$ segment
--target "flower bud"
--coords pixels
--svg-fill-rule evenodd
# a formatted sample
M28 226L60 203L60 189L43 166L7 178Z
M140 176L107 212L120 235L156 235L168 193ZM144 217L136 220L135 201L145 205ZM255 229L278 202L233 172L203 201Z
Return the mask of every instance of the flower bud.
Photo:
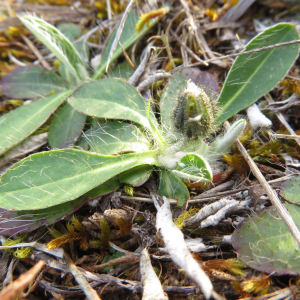
M209 135L213 131L214 127L214 123L215 117L217 110L214 103L215 102L210 99L210 95L202 88L197 86L192 82L188 80L186 89L180 94L174 113L174 124L176 129L183 134L192 140L196 140L200 138Z

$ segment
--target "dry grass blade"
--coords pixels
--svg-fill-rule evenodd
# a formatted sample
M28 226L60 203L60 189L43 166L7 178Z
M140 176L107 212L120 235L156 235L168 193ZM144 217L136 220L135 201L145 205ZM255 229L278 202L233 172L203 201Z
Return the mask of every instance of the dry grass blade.
M299 135L295 135L279 134L272 134L272 137L278 139L278 138L281 139L291 139L300 140L300 136Z
M107 10L108 20L111 20L112 18L111 3L109 0L106 0L106 4ZM110 31L112 30L111 25L111 23L109 23L109 27Z
M149 59L154 49L150 46L148 46L144 51L144 52L141 57L141 61L139 65L136 69L134 73L132 75L128 80L127 82L132 85L135 85L140 78L144 72L149 61Z
M121 263L134 263L139 261L139 256L138 256L134 254L128 254L124 256L122 256L113 260L111 260L105 263L103 263L99 265L85 266L85 269L89 271L95 272L96 271L100 271L108 267L111 267Z
M175 32L171 29L170 30L170 31L173 36L178 43L180 43L181 46L196 60L200 62L205 65L208 65L202 61L190 48L186 46L186 44L182 42Z
M88 300L101 300L101 299L95 290L91 287L86 279L82 273L76 266L72 261L69 256L65 253L64 256L65 261L69 270L72 274L80 286L86 296Z
M23 39L28 46L31 50L36 56L43 67L48 70L51 70L51 66L48 63L44 58L40 52L35 46L26 36L22 34L23 35L21 35Z
M241 140L236 140L236 144L239 150L247 162L251 169L251 170L262 186L264 188L272 203L276 208L289 229L291 233L297 242L300 249L300 232L289 213L286 209L282 204L276 193L268 183L251 157L240 141ZM230 125L228 121L224 122L224 126L227 130Z
M46 263L43 261L39 261L38 263L24 274L22 274L19 278L3 289L0 293L0 299L5 300L11 300L15 299L21 295L24 289L31 284L34 280L34 279L40 271L44 265Z
M166 300L169 298L168 297L164 292L162 288L161 284L157 276L152 267L150 258L147 250L146 248L141 252L140 263L140 271L142 278L143 291L143 295L142 300L150 300L154 299L159 300Z
M16 159L24 157L27 154L32 152L36 150L47 143L48 135L48 133L42 133L42 134L31 136L26 139L21 143L16 146L4 154L0 159L0 168L16 160Z
M188 249L184 240L183 234L174 223L172 219L172 213L170 209L170 204L167 198L163 197L164 204L158 209L156 225L157 229L161 234L167 249L173 261L185 271L188 276L200 286L203 293L206 299L210 299L213 288L212 284L208 276L204 272L201 268Z
M113 53L114 52L117 45L121 36L124 25L128 15L131 7L134 2L134 0L130 0L130 1L127 6L122 16L122 18L118 29L116 33L116 35L111 47L107 62L106 69L106 73L108 70L108 69Z
M221 19L224 23L237 21L249 8L255 1L256 0L241 0L239 1L238 1L237 5L233 5L226 13Z
M290 134L295 136L297 135L293 129L285 119L282 113L281 112L277 112L276 115L279 120L288 131ZM270 94L266 94L265 97L269 105L275 103ZM296 141L295 139L296 143L300 146L300 142L297 138Z
M300 43L300 40L295 40L295 41L279 43L274 45L262 47L262 48L255 49L253 50L245 51L238 53L231 54L205 60L204 62L207 63L218 60L226 59L231 58L235 58L239 56L251 54L260 52L268 50L275 48L287 46ZM185 67L191 67L200 65L203 63L195 63Z

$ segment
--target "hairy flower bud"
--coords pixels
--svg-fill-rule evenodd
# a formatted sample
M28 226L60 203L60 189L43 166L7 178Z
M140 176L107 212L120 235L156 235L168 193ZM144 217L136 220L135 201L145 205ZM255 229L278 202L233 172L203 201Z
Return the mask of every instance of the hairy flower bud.
M209 94L202 88L197 86L192 82L188 80L186 89L180 94L174 113L174 124L176 129L180 132L185 135L192 140L196 140L202 137L204 137L211 133L214 128L214 122L217 110L215 105Z

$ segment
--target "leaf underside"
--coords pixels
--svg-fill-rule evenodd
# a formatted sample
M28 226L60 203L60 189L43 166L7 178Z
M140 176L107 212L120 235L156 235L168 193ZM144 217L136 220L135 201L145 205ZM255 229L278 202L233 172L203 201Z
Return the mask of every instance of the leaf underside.
M61 32L56 28L50 24L43 20L34 16L28 15L20 18L21 22L53 53L68 70L71 75L72 75L74 80L86 80L85 65L80 55L74 46L68 38Z

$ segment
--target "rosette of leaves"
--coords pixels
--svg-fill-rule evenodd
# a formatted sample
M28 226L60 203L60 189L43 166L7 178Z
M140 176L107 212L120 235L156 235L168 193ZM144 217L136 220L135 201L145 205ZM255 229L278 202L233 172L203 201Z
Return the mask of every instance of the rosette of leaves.
M66 203L75 203L80 196L83 201L102 194L118 188L122 183L140 185L148 179L153 169L157 170L160 178L158 192L168 197L177 199L180 206L184 206L190 194L183 181L207 182L212 180L211 165L226 152L242 131L246 121L241 120L234 123L226 134L218 137L209 145L203 141L223 119L224 103L226 104L226 120L239 110L251 104L261 95L269 91L261 83L267 76L255 78L269 67L269 71L274 68L273 60L279 56L284 63L280 64L280 72L271 74L275 85L290 67L298 53L299 48L292 46L288 55L271 51L267 56L251 58L251 64L257 63L255 68L247 69L248 57L237 59L229 76L216 103L210 101L209 95L203 89L185 81L180 72L171 79L162 96L160 106L160 123L151 109L151 102L144 99L135 87L120 79L113 78L91 81L42 99L46 102L43 106L40 100L34 102L45 108L55 103L59 105L67 98L67 108L77 114L92 117L98 121L77 142L79 149L63 149L34 154L24 159L5 172L1 179L0 192L0 207L9 212L14 221L31 214L46 221L36 225L47 224L53 221L53 216L61 217ZM273 43L287 39L299 39L298 34L293 25L282 24L267 30L249 43L249 48L264 40ZM69 76L75 76L76 72L80 73L79 81L83 82L80 61L71 62L73 70L69 70ZM241 81L235 64L246 67ZM244 94L255 87L256 92L245 99ZM5 222L6 233L11 234L11 223ZM50 222L46 213L48 208L52 215ZM12 130L6 136L7 140L12 138ZM73 211L75 207L69 208L63 214ZM13 129L16 135L22 130ZM65 126L72 124L69 118ZM16 128L12 122L9 129ZM36 224L32 221L31 231ZM232 88L232 82L238 83ZM228 103L223 99L226 95ZM19 232L27 230L23 228Z
M160 125L150 107L150 101L146 103L141 95L134 87L120 79L105 79L86 83L75 90L68 99L68 103L78 111L97 118L108 120L94 126L82 135L78 143L82 150L72 149L55 150L34 154L22 160L7 171L1 178L0 197L1 207L10 210L25 211L28 216L28 210L34 210L38 212L48 207L61 211L60 206L85 194L84 198L92 198L91 192L96 189L94 195L103 194L101 189L103 185L112 190L119 186L115 182L117 176L118 182L135 185L140 185L146 181L154 168L159 170L160 179L159 193L177 199L179 205L184 206L189 195L188 191L181 179L192 181L204 182L211 181L212 173L208 160L212 161L234 142L245 126L245 121L241 120L235 123L225 136L219 137L209 146L202 140L209 132L198 138L188 136L185 131L180 131L174 126L173 133L176 137L176 141L169 140L170 130L163 131L164 119ZM200 108L202 100L202 95L193 95L193 91L182 107L184 115L190 101L196 101ZM187 83L187 87L179 94L185 94L192 84L197 93L200 88L191 83ZM175 111L171 115L174 124L178 121ZM201 120L197 119L197 126L202 126ZM191 117L184 121L188 126Z

